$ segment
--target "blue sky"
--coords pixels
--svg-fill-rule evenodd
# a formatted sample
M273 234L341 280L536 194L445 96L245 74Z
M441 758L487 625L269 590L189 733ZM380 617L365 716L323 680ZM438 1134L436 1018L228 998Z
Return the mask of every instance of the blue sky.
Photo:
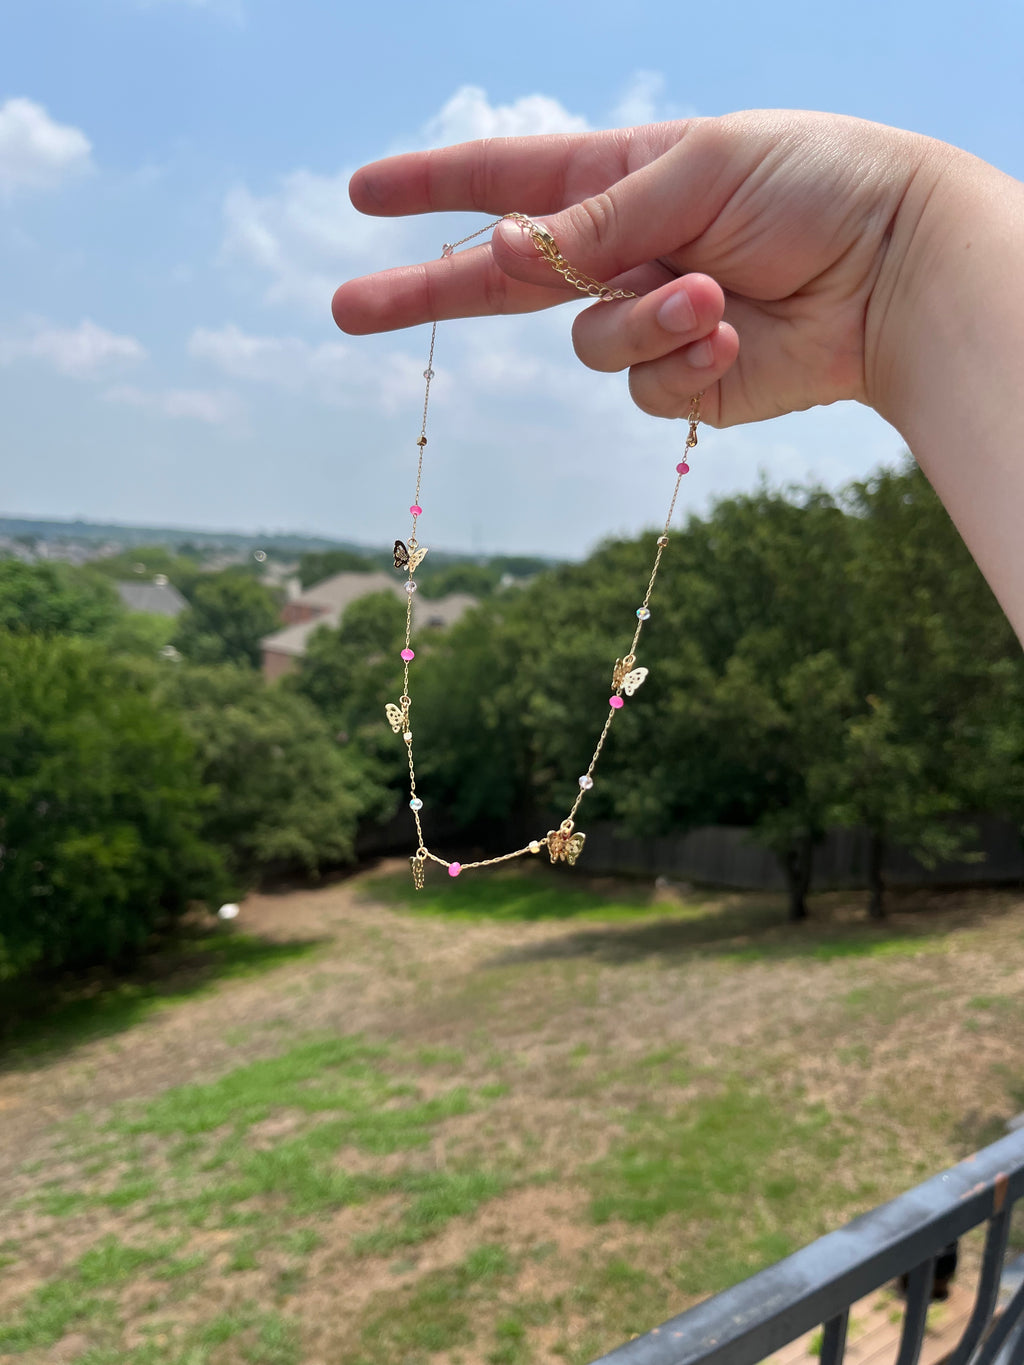
M0 512L218 528L310 531L370 543L387 542L405 527L427 337L422 331L379 338L342 338L329 319L330 292L346 276L437 253L446 236L475 228L474 220L362 221L348 205L345 184L355 166L392 151L495 133L586 127L754 107L822 108L867 117L952 141L1024 179L1024 7L1020 3L706 4L512 6L316 3L312 0L4 0L0 29ZM568 308L528 318L460 322L441 328L430 449L431 544L455 550L581 553L604 535L634 531L659 519L679 441L677 429L631 410L623 377L584 372L571 355ZM901 439L869 411L843 405L705 437L685 491L691 506L768 479L839 484L899 455Z

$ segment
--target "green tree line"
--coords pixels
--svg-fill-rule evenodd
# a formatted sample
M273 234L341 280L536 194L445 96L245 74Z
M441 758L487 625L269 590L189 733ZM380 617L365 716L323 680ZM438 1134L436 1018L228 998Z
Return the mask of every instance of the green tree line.
M882 858L888 843L907 846L926 862L970 852L973 817L989 812L1024 819L1024 667L1010 628L927 482L912 463L832 495L817 489L759 492L725 500L671 534L637 658L650 675L616 720L580 820L611 819L633 834L653 836L716 823L744 826L785 868L793 917L805 915L814 846L835 825L863 825L871 834L871 913L883 913ZM338 627L315 631L300 671L269 687L258 672L258 639L277 624L278 601L249 570L203 573L185 556L181 585L190 607L176 622L125 613L106 573L0 560L0 975L128 959L158 929L199 903L212 907L269 878L314 876L353 857L360 824L389 817L406 794L405 747L384 722L383 702L397 700L404 605L387 592L354 602ZM540 572L524 586L495 592L451 629L417 639L412 711L425 820L441 811L487 848L499 851L510 821L569 807L605 716L613 662L627 649L657 534L602 544L585 562Z
M882 857L889 842L908 847L926 864L972 850L971 814L996 813L1022 820L1022 658L1010 627L927 481L912 463L831 496L820 490L758 493L724 500L706 517L692 516L667 548L638 657L650 677L617 718L584 810L589 819L612 819L634 834L651 836L716 823L744 826L777 856L786 875L793 918L805 916L813 847L835 825L863 825L871 835L871 913L883 913ZM657 534L603 545L583 563L550 570L521 591L498 595L427 647L419 642L413 693L419 794L427 805L453 814L490 852L515 814L564 810L571 804L605 716L613 661L627 649ZM332 636L324 632L295 685L379 754L392 738L378 718L400 635L400 615L380 602Z

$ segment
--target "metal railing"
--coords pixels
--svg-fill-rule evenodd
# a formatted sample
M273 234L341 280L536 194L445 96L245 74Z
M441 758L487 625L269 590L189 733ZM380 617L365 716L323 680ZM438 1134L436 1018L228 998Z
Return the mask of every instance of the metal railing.
M609 1365L756 1365L812 1329L823 1327L820 1365L841 1365L851 1305L901 1275L907 1275L906 1307L895 1365L917 1365L924 1336L936 1258L951 1243L985 1222L988 1228L974 1308L960 1341L943 1365L1024 1365L1024 1282L1018 1284L1002 1311L995 1317L1013 1206L1024 1193L1024 1130L1019 1130L785 1259L600 1358Z

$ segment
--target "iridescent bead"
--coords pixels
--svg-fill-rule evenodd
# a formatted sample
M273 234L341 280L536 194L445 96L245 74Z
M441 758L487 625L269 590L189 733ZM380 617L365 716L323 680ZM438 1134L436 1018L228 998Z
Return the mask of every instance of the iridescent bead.
M407 744L411 744L413 737L412 732L407 730L403 733L402 738Z
M528 847L530 854L539 854L541 848L541 844L535 840L529 843Z
M417 812L422 809L423 803L421 799L417 797L412 797L409 802L409 808L415 812Z
M451 862L448 867L448 875L453 878L459 876L462 870L462 865L458 862Z
M639 620L644 621L648 620L651 614L648 608L642 606L636 609L636 615Z
M414 659L415 655L414 651L410 648L406 648L401 651L400 656L404 662L409 662Z
M594 784L592 777L588 774L584 774L579 777L578 782L579 787L584 791L591 790Z
M417 591L417 583L411 579L404 584L404 588L407 594L411 595Z

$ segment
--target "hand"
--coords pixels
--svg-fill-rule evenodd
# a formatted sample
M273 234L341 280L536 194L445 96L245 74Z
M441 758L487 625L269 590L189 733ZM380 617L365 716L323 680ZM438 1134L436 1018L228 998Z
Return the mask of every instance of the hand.
M749 422L850 397L884 408L891 352L903 344L906 328L899 305L907 286L907 262L932 190L955 151L923 137L831 114L756 112L595 134L499 140L395 157L364 168L353 177L350 196L361 211L386 216L441 210L474 210L495 216L514 209L542 219L568 261L589 275L639 293L636 300L596 304L576 317L574 343L581 361L599 371L629 370L632 398L646 412L668 417L685 415L691 394L702 388L704 419L717 427ZM362 333L404 327L433 319L534 310L576 296L548 266L521 227L505 222L490 245L348 282L334 296L334 316L344 331Z

